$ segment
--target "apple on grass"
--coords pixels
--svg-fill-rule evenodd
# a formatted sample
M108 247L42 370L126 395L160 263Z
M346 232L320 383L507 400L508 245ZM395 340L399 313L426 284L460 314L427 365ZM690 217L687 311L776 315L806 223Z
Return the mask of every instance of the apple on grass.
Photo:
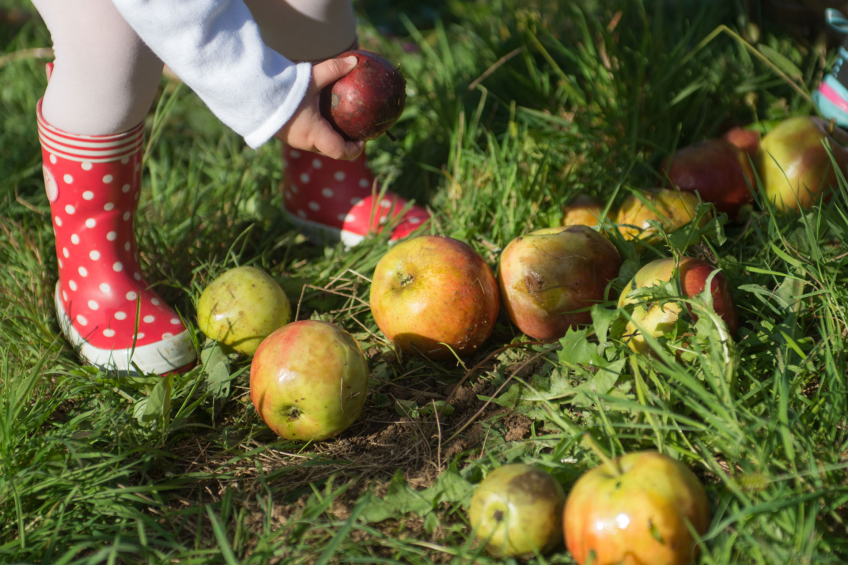
M762 139L755 160L766 198L777 210L790 212L809 209L821 196L826 202L830 197L827 189L837 186L836 168L845 174L848 163L848 133L820 118L809 116L799 116L782 121ZM832 161L823 143L829 142L836 166Z
M600 221L603 217L603 211L605 207L605 203L600 199L589 195L580 195L563 208L562 226L584 225L594 228L600 226ZM611 210L606 217L613 221Z
M681 312L680 306L672 301L659 304L642 304L635 306L625 331L629 347L635 352L645 354L649 353L649 347L639 328L646 330L654 337L660 337L669 331L677 321ZM625 287L620 296L618 304L619 308L637 302L635 298L627 296L633 289L654 286L671 280L677 266L674 259L666 258L654 261L642 267ZM691 298L703 292L709 277L716 269L704 261L689 257L681 257L678 273L682 295ZM718 272L711 282L711 291L714 310L724 321L731 335L735 334L739 322L729 283L723 273Z
M515 557L526 559L549 552L562 543L562 519L565 496L562 488L552 476L533 466L524 464L508 464L495 469L480 483L473 495L469 511L469 522L479 541L487 543L486 548L489 553L498 557Z
M710 522L710 510L705 490L691 470L675 459L654 451L636 452L611 460L597 450L605 463L581 476L571 489L566 502L563 520L566 546L578 565L691 565L698 553L697 540L690 531L690 527L701 537L707 532Z
M761 141L761 134L757 131L752 130L741 127L734 127L726 131L721 138L730 143L743 151L748 156L752 159L755 157Z
M288 323L291 317L290 303L284 292L273 278L263 271L253 267L238 267L228 271L217 278L205 288L198 303L198 326L209 339L216 340L223 346L246 355L253 355L263 340L274 331Z
M453 357L452 351L461 356L475 352L492 333L499 309L499 295L497 283L491 269L482 257L467 244L452 238L440 236L421 236L404 241L394 246L380 260L376 266L370 292L370 306L376 323L387 338L407 353L418 353L433 359L447 359Z
M673 189L659 189L638 191L627 196L619 209L616 219L619 231L625 239L643 241L649 243L656 243L662 239L656 228L648 222L653 221L659 222L668 234L681 228L695 219L697 215L698 197L692 193ZM699 228L708 222L708 216L703 216L699 223Z
M584 225L576 226L541 229L515 239L507 245L501 256L498 272L498 280L504 305L511 320L525 334L538 340L550 340L562 338L570 327L591 323L590 306L605 300L605 291L609 281L617 277L622 260L614 245L603 235Z
M250 396L257 411L268 426L278 435L286 439L304 441L325 439L337 435L349 427L360 414L367 398L369 374L367 362L358 343L351 335L335 325L319 321L306 320L288 324L268 336L256 351L250 370Z

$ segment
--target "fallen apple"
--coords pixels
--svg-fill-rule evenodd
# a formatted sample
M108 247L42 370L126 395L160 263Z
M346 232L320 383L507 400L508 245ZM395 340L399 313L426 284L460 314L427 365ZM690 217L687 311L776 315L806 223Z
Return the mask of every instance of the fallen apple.
M197 312L198 326L207 337L217 341L226 348L248 355L253 355L263 340L272 332L288 323L291 317L291 308L287 296L274 279L262 270L252 267L239 267L230 270L221 275L205 288L198 303Z
M667 233L674 232L695 219L697 210L698 202L697 196L691 193L670 189L658 189L639 191L641 198L633 193L627 196L619 210L616 219L619 231L626 240L638 240L650 243L656 243L662 238L656 228L647 222L652 221L658 221ZM704 225L708 220L708 216L703 216L698 227Z
M288 324L268 336L261 344L252 360L249 385L251 401L262 419L276 434L285 439L305 441L325 439L337 435L349 427L357 419L367 398L369 373L367 362L356 340L348 333L335 325L319 321L305 320Z
M516 238L507 245L501 256L498 272L498 281L504 305L511 320L525 334L538 340L550 340L562 338L570 327L591 323L591 306L605 299L605 291L609 281L617 277L621 264L621 258L614 245L603 235L584 225L541 229Z
M422 236L406 240L394 246L380 260L375 269L370 294L370 305L376 323L387 338L408 353L418 353L434 359L445 359L453 356L452 351L461 356L475 352L492 333L499 309L499 295L497 283L491 269L484 259L467 244L453 238L438 236Z
M701 537L708 531L710 520L709 504L703 487L691 470L678 461L660 453L647 451L628 454L605 463L581 476L570 490L564 510L564 535L567 548L578 565L613 565L628 564L651 565L690 565L698 554L697 541L690 532L689 524Z
M535 467L524 464L508 464L495 469L480 484L473 495L469 511L469 520L478 540L485 542L487 551L497 557L515 557L526 559L549 552L562 543L562 521L565 496L562 487L550 475Z
M669 331L677 321L682 310L677 303L666 302L661 304L636 305L632 313L632 320L627 324L625 336L629 338L628 345L635 352L645 354L649 353L649 347L638 327L642 327L654 337L660 337ZM671 280L675 270L675 260L670 257L654 261L642 267L625 287L620 296L618 304L620 308L637 301L627 295L634 289L653 286ZM716 269L704 261L689 257L682 257L679 266L680 289L683 296L693 297L703 292L709 276ZM713 300L713 309L724 321L730 334L735 334L738 322L738 317L729 284L725 276L719 271L711 281L711 292ZM697 316L692 314L693 318L697 320Z
M679 190L699 194L702 202L712 202L718 211L727 213L731 220L736 219L742 206L753 203L756 180L752 166L746 153L729 142L722 139L710 139L681 149L664 161L660 172Z
M600 219L604 217L603 212L605 205L603 201L595 197L587 195L580 195L563 208L563 217L561 223L562 226L584 225L594 228L600 226ZM606 216L612 221L611 212Z
M778 211L795 211L808 209L822 196L826 202L830 197L828 189L837 185L835 168L822 142L827 141L830 145L837 168L845 174L848 163L848 153L844 146L848 145L848 133L820 118L808 116L799 116L782 121L763 138L756 156L756 165L767 200L772 203Z
M761 138L761 134L757 131L752 130L739 127L734 127L722 134L722 138L743 151L752 159L754 159L760 144Z
M366 50L355 50L342 53L339 58L354 56L358 61L356 67L345 76L322 89L319 106L322 115L346 140L363 141L374 139L387 131L403 113L406 97L406 82L401 72L382 56Z

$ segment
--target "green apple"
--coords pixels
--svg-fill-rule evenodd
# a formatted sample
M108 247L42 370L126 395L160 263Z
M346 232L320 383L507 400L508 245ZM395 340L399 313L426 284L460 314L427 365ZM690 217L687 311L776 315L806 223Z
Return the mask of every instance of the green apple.
M565 498L562 487L550 475L535 467L524 464L508 464L495 469L480 484L473 495L469 511L469 520L478 540L487 543L486 548L490 554L500 557L517 557L525 559L551 551L561 544L563 507Z
M795 211L808 209L824 194L825 200L829 199L828 189L837 185L835 168L823 144L825 140L829 142L837 167L845 174L848 163L848 152L844 148L848 143L848 133L817 117L801 116L782 121L763 138L756 155L755 162L766 197L778 211Z
M518 237L508 244L501 256L498 272L498 280L504 305L512 321L522 332L536 339L549 340L562 338L570 327L591 323L591 314L588 308L605 299L605 292L608 282L618 276L621 258L614 245L605 237L585 224L576 226L541 229Z
M704 488L690 469L674 459L660 453L647 451L628 454L606 463L582 475L571 489L565 507L563 521L566 546L578 565L690 565L698 554L696 540L690 532L689 525L701 536L709 529L710 511Z
M628 344L633 351L644 354L649 353L649 347L638 327L642 327L654 337L660 337L669 331L677 321L681 312L680 306L672 301L661 304L640 305L635 307L632 314L632 321L628 322L625 335L629 338ZM627 296L634 289L653 286L671 280L675 270L675 261L671 257L654 261L642 267L625 287L620 296L618 305L620 308L628 304L635 303L637 299ZM679 278L681 290L684 296L693 297L704 291L708 277L716 269L704 261L689 257L682 257L679 266ZM720 271L712 280L711 289L714 310L724 321L731 335L736 332L738 321L737 312L728 281Z
M198 326L207 337L217 341L224 346L249 356L254 354L260 344L269 334L288 323L291 318L291 307L287 296L274 279L262 270L252 267L238 267L225 272L205 288L198 303Z
M257 411L268 426L281 437L292 440L320 440L335 436L349 427L357 419L367 398L369 373L367 362L357 341L348 333L335 325L319 321L305 320L289 324L275 331L262 342L252 361L250 372L250 396Z
M698 197L692 193L670 189L653 189L639 192L641 199L634 194L628 195L619 210L616 219L619 231L625 239L644 241L650 243L656 243L661 239L656 229L647 222L656 221L662 225L667 233L677 230L695 219L698 203ZM699 227L707 222L709 218L705 216L701 220Z

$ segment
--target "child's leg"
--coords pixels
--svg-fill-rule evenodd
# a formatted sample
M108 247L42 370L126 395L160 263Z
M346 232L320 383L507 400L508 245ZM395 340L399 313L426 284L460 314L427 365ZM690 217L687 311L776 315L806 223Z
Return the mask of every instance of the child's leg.
M376 198L380 191L366 162L365 154L352 161L341 161L310 153L300 152L284 144L283 154L286 170L284 181L284 209L291 222L300 226L318 242L342 240L346 245L355 245L371 232L380 231L391 219L394 226L391 239L400 239L410 234L429 220L429 213L418 205L407 208L408 201L391 192ZM246 0L260 27L264 42L291 60L319 62L338 55L356 45L356 22L350 0Z
M141 273L133 228L133 218L140 194L143 135L142 121L154 97L162 65L114 10L110 0L36 0L36 5L52 34L56 59L45 98L38 103L38 129L42 147L45 187L51 206L60 276L54 296L59 321L66 337L85 361L109 371L134 372L136 366L146 373L163 373L178 370L192 363L196 356L187 331L179 318L146 283Z

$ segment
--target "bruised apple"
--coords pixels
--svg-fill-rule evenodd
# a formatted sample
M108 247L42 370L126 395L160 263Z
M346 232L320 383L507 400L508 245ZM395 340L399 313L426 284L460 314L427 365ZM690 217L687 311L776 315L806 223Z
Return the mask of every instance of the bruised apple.
M641 191L638 196L632 193L626 198L619 210L616 219L619 231L625 239L632 240L636 239L650 243L658 242L661 237L655 227L651 226L648 221L659 221L667 233L673 232L691 222L696 216L698 201L697 196L689 192L659 188L657 189ZM699 227L705 224L709 219L705 215L699 223Z
M700 194L701 201L713 203L718 211L726 213L732 219L736 218L741 207L754 201L753 190L757 185L752 165L747 154L729 142L722 139L710 139L681 149L664 161L661 172L674 186L683 191Z
M491 472L474 492L469 511L469 522L480 542L487 542L486 548L489 553L497 557L516 557L527 560L537 554L544 554L556 548L562 541L562 519L565 496L562 488L552 476L537 468L524 464L509 464L500 467Z
M601 200L595 197L587 195L581 195L574 199L573 201L563 208L563 217L561 223L562 226L584 225L591 227L596 227L600 225L600 221L603 217L603 212L606 204ZM611 214L608 215L612 221Z
M498 286L491 269L484 259L466 243L452 238L440 236L422 236L403 241L394 246L380 260L376 266L370 292L370 306L376 323L387 338L408 353L419 353L432 359L445 359L453 357L452 351L461 356L475 352L492 333L499 310L499 295Z
M680 306L672 301L661 304L638 305L633 310L632 321L628 322L625 335L629 338L629 348L638 353L647 354L650 349L638 327L642 327L654 337L660 337L669 331L677 321L681 312ZM618 301L619 308L638 301L627 295L634 289L653 286L671 280L675 270L675 261L671 257L654 261L641 268L623 290ZM708 278L716 269L704 261L689 257L681 257L679 267L679 277L681 293L687 297L693 297L703 292ZM730 334L735 334L738 322L738 316L728 281L722 273L718 272L711 282L711 290L714 311L724 320Z
M837 186L836 171L823 143L827 141L830 145L837 168L845 174L848 163L848 151L844 148L848 143L848 133L820 118L808 116L801 116L784 120L763 138L756 156L756 164L767 199L780 211L795 211L809 209L824 192L825 200L829 200L828 188Z
M357 341L348 333L335 325L320 321L304 320L284 326L267 337L258 348L251 364L249 385L251 399L258 413L269 427L282 438L301 441L320 440L335 436L349 427L361 413L367 396L369 374L367 362Z
M628 454L605 463L581 476L569 492L564 512L564 534L567 548L578 565L690 565L698 554L696 540L690 532L689 524L700 537L707 532L710 522L710 511L704 488L691 470L676 460L657 452L646 451Z
M354 50L340 54L339 58L354 56L357 60L357 66L346 75L322 89L320 99L320 112L346 140L363 141L374 139L388 130L402 114L406 99L406 82L401 72L386 59L378 54L364 50Z
M508 244L501 256L498 272L498 280L504 305L512 322L523 332L534 339L549 340L562 338L570 327L591 322L590 306L604 300L608 282L618 276L622 260L615 247L606 237L584 225L542 229L518 237Z

